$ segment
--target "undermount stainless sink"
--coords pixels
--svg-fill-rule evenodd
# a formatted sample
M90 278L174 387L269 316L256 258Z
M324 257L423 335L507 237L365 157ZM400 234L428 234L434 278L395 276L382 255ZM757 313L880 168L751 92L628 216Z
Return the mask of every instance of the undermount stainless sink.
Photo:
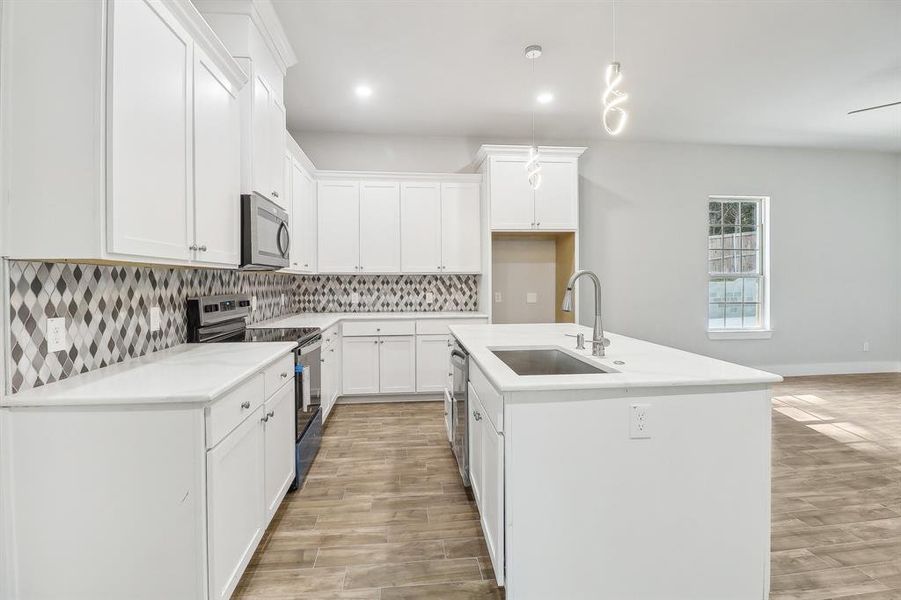
M491 349L492 353L508 366L518 375L524 376L537 375L601 374L610 372L561 350L553 348L529 349Z

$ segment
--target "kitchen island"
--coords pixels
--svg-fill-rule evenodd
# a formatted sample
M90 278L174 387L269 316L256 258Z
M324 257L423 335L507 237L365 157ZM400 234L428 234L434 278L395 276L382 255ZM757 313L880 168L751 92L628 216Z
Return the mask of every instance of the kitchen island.
M613 334L605 357L592 357L590 328L567 324L450 326L452 335L469 354L468 414L470 479L496 575L511 600L546 598L632 600L756 600L768 598L770 515L770 385L782 380L777 375ZM521 349L541 349L560 359L564 371L596 371L588 373L523 375L553 365L519 360ZM587 350L575 349L577 333L585 334Z

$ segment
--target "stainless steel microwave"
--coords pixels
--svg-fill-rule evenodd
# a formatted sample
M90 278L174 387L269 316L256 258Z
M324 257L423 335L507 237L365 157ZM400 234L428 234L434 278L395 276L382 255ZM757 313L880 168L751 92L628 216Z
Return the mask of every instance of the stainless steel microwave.
M241 268L249 270L274 270L289 266L290 237L289 230L288 213L269 199L257 193L241 196Z

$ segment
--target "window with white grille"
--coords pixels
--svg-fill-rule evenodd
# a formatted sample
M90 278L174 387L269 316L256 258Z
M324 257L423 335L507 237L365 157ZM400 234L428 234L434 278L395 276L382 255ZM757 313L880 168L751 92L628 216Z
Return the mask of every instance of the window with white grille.
M768 197L710 196L708 202L709 214L708 231L708 331L744 331L763 330L768 328L767 285L767 238L766 221L768 205Z

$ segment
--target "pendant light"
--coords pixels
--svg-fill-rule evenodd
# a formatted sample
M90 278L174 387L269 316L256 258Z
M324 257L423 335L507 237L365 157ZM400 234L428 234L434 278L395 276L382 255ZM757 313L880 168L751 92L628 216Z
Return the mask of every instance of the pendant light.
M623 105L628 99L628 94L622 92L619 88L623 78L621 65L616 59L616 0L613 0L613 60L607 67L605 73L605 88L602 98L603 110L602 119L604 127L610 135L615 136L622 132L628 120L628 114Z
M542 182L541 167L538 149L535 143L535 107L533 101L531 111L532 133L532 142L529 152L529 156L525 166L528 181L532 190L538 190ZM542 53L542 49L540 45L531 45L526 47L524 53L526 58L530 60L531 64L532 78L532 86L534 89L535 79L534 70L535 60L540 57Z

